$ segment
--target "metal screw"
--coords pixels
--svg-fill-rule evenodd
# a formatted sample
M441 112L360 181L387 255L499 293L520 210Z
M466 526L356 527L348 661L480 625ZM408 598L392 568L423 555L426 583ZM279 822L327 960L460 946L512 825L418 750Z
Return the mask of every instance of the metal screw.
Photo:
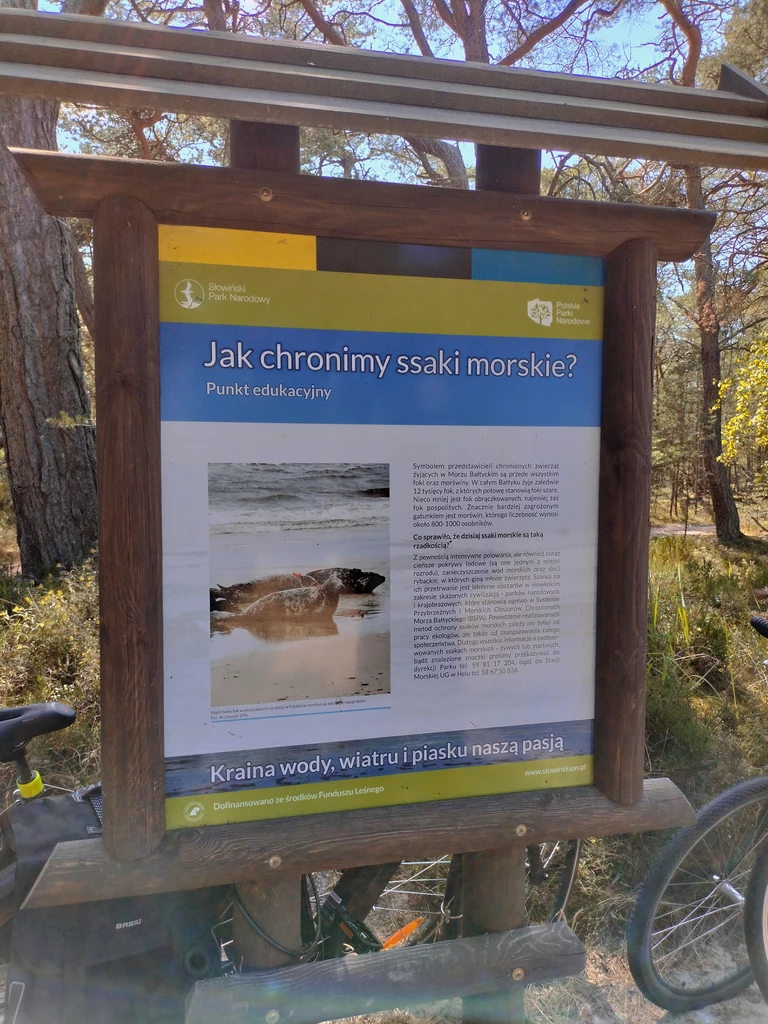
M525 836L527 832L527 827L523 824L521 824L516 827L515 831L517 836L521 837Z
M282 858L278 855L274 855L269 858L268 863L269 867L275 869L280 867L282 863Z
M277 1024L280 1018L280 1014L279 1011L275 1009L271 1009L265 1014L265 1018L266 1024Z
M521 219L526 221L532 219L532 211L528 209L522 209L520 215Z
M264 202L268 202L272 201L273 197L273 193L271 189L265 187L260 189L258 193L259 198Z
M519 981L523 979L525 975L524 969L517 967L519 968L514 969L512 973L512 977L514 981Z

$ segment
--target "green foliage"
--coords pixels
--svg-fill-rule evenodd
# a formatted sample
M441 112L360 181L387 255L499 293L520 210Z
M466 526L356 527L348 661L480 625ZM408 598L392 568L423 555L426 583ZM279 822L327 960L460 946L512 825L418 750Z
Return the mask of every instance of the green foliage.
M768 709L768 673L762 661L768 657L768 644L749 627L749 615L754 613L755 595L768 581L768 545L754 544L742 550L723 548L715 543L676 536L656 539L651 543L648 635L646 745L647 769L652 776L670 776L697 807L736 781L768 771L768 739L764 728ZM667 833L651 833L629 837L611 837L587 843L568 914L578 933L591 941L624 943L624 927L632 909L636 889Z
M647 745L648 766L652 774L671 774L688 794L703 801L737 779L764 769L768 761L768 750L763 727L768 708L767 676L762 661L768 654L768 646L748 625L756 598L768 578L768 547L755 543L744 549L727 549L711 542L695 542L679 537L666 537L652 541L648 644Z
M98 590L95 559L69 570L63 570L37 583L5 571L0 574L0 670L0 705L6 707L42 701L61 701L74 707L79 715L76 725L47 739L36 740L31 750L31 760L51 783L71 786L95 780L98 776L99 684Z
M736 362L733 376L722 381L720 388L721 399L732 391L735 411L723 426L723 462L733 465L748 447L755 450L758 463L757 479L764 485L768 482L768 405L765 400L768 393L768 335L762 335Z

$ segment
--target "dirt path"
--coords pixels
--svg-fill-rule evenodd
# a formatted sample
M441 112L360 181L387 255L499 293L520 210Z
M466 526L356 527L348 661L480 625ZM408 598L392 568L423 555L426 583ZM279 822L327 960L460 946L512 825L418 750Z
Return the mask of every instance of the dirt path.
M686 527L685 524L675 523L667 523L651 526L650 533L650 537L677 536L716 536L715 524L691 524Z
M532 1024L625 1024L768 1024L768 1006L763 1000L756 986L752 986L739 998L686 1014L678 1015L667 1013L645 1000L634 984L623 954L608 955L591 951L585 975L531 990L527 999L527 1020Z
M623 955L591 952L585 974L548 985L534 986L526 991L526 1024L768 1024L768 1007L754 985L740 998L684 1015L669 1014L646 1001L634 984ZM399 1009L345 1020L338 1024L461 1024L460 1000L450 1000L413 1011Z

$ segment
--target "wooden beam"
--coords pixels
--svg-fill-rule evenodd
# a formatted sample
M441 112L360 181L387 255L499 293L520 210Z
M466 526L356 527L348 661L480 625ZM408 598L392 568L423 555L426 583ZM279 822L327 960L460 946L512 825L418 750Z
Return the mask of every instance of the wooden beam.
M542 982L579 973L585 967L586 955L583 945L565 923L557 923L501 933L370 954L340 958L276 970L246 973L198 982L188 1000L186 1024L240 1024L244 1021L278 1021L282 1024L318 1024L322 1021L366 1015L383 1009L493 991L503 987L519 989L527 982ZM525 981L514 981L515 972L522 972Z
M542 113L535 116L447 108L381 99L337 98L325 94L207 84L96 71L45 66L39 63L16 63L0 61L0 81L5 94L93 104L109 107L171 110L192 114L365 132L379 132L528 148L565 148L578 153L634 158L638 157L711 166L768 169L768 138L762 125L742 126L749 139L730 138L714 117L697 122L680 119L678 131L656 130L636 125L606 124L598 112L590 123L569 121Z
M101 198L118 193L143 199L159 222L305 233L322 236L480 248L512 248L603 256L631 238L645 237L656 243L660 261L685 260L696 252L714 224L715 214L689 210L508 195L282 174L64 154L18 149L12 151L47 213L59 216L91 217Z
M650 240L631 240L620 247L606 260L605 289L598 548L597 634L596 645L595 784L607 797L626 805L642 797L644 761L648 558L652 421L653 350L656 303L656 249Z
M348 72L428 82L521 91L546 96L620 102L730 116L768 117L768 103L722 92L640 82L510 68L453 60L433 59L359 49L185 29L170 29L155 25L73 15L48 14L8 7L0 9L0 32L39 39L81 41L96 45L135 47L146 56L153 50L204 56L221 64L232 61L261 61L275 65L286 64L295 68Z
M95 84L94 73L123 78L125 88L135 79L144 83L136 88L162 90L167 82L170 104L174 95L214 103L221 95L215 90L229 90L232 99L259 102L258 92L269 94L273 103L283 94L285 100L302 97L309 105L309 118L313 109L325 109L325 101L335 101L328 109L374 115L384 105L396 117L400 105L435 109L435 117L445 116L437 111L452 111L485 115L509 115L528 120L544 120L622 129L628 143L636 130L710 139L728 139L767 143L768 128L763 117L726 114L710 110L697 111L666 106L586 97L552 96L540 91L428 81L408 77L260 60L218 59L203 55L102 43L52 39L35 35L0 33L0 62L36 68L26 76L48 77L55 68L64 89Z
M667 779L646 780L641 799L631 806L618 806L592 786L489 797L481 797L308 816L301 819L289 818L167 832L157 850L137 863L115 862L99 839L57 845L24 904L26 909L254 880L280 873L295 874L437 855L450 851L461 853L568 838L584 838L690 825L696 818L683 794ZM525 836L517 835L524 825Z
M719 89L723 90L755 100L760 100L768 103L768 88L731 64L723 63L720 70L719 79Z
M158 846L165 830L165 794L163 760L163 688L162 635L157 627L162 605L160 498L160 434L158 254L157 227L153 213L135 198L118 196L102 199L94 214L94 267L97 338L101 339L96 352L97 460L98 464L102 741L101 767L104 790L104 847L115 859L128 860L144 857Z

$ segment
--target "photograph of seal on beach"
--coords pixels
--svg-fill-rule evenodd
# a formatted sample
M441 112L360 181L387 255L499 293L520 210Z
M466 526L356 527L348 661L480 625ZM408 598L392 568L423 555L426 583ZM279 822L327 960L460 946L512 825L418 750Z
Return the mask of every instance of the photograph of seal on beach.
M208 497L211 630L211 703L213 707L377 695L390 692L389 557L389 465L381 464L309 463L208 463Z

